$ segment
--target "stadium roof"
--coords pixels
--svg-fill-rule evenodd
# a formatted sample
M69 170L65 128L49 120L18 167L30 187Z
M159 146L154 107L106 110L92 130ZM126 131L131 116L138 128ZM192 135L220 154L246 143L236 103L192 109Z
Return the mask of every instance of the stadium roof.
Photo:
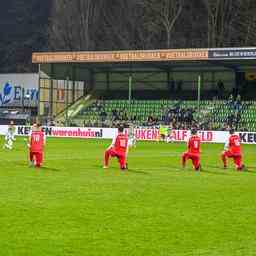
M115 72L119 73L126 72L136 73L159 72L182 71L198 72L209 71L223 71L242 72L246 71L255 72L256 68L256 47L248 48L223 48L201 49L179 49L157 50L112 51L95 51L73 52L37 52L32 54L32 62L35 64L40 64L39 72L41 77L45 76L57 79L66 79L66 77L71 77L80 81L88 77L87 71L90 73L102 73Z

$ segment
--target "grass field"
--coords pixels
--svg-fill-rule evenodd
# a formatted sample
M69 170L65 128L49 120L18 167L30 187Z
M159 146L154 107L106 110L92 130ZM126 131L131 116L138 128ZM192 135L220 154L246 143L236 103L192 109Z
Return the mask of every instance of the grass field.
M204 169L201 173L194 172L189 164L185 171L180 169L180 153L185 150L185 144L138 143L138 147L130 152L128 172L119 172L116 160L112 160L112 167L106 171L101 168L103 152L109 141L84 140L80 139L48 139L46 150L45 167L39 171L27 167L27 154L25 144L22 138L18 138L13 151L0 151L0 256L38 256L93 255L112 256L133 255L148 256L152 255L161 256L169 255L180 256L196 255L221 256L256 255L256 175L253 171L255 162L255 146L244 146L245 161L251 172L236 172L231 164L228 170L221 169L219 158L223 145L203 145L202 161Z

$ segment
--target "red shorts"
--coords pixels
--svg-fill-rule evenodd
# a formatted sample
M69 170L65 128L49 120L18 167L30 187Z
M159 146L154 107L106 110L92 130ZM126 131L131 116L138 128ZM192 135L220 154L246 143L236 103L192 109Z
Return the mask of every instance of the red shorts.
M34 161L35 162L35 166L38 167L40 167L42 165L43 159L43 152L30 152L30 161Z
M240 168L242 165L242 157L241 153L234 153L228 150L226 152L225 150L222 154L222 157L224 157L223 160L225 165L227 164L225 158L232 158L237 168Z
M108 150L111 156L114 157L125 157L125 152L116 150L115 148L111 148Z
M198 153L194 153L186 152L185 153L184 152L182 156L183 160L183 165L188 159L192 160L192 163L194 167L195 168L197 169L200 165L200 155Z
M232 158L242 158L241 153L234 153L228 150L226 151L224 151L223 154L225 157Z
M117 157L120 165L120 168L125 168L126 164L126 156L125 152L121 151L117 151L115 148L112 148L108 149L105 153L105 165L108 165L108 160L109 156L113 157Z

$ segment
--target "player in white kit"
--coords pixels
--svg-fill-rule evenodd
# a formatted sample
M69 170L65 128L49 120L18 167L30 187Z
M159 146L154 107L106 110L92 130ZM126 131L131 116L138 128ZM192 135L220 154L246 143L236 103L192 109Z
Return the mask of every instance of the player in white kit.
M128 146L129 148L136 147L136 140L135 129L133 125L130 125L128 129Z
M13 121L11 121L6 134L5 137L5 142L3 148L6 149L10 149L10 151L13 147L13 141L17 140L15 138L15 134L16 128Z

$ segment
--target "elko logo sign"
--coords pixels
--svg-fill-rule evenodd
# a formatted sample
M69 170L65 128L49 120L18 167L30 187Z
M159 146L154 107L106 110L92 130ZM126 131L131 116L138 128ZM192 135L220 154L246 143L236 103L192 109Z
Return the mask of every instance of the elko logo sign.
M2 87L2 89L0 89L0 105L9 105L13 103L15 106L15 103L22 103L20 102L24 99L27 101L25 102L33 103L31 102L36 103L38 100L38 89L34 88L25 88L19 85L17 86L13 86L10 82L6 82Z
M9 103L11 100L11 96L12 86L7 82L3 87L2 93L1 91L0 94L0 101L1 105L3 105Z

